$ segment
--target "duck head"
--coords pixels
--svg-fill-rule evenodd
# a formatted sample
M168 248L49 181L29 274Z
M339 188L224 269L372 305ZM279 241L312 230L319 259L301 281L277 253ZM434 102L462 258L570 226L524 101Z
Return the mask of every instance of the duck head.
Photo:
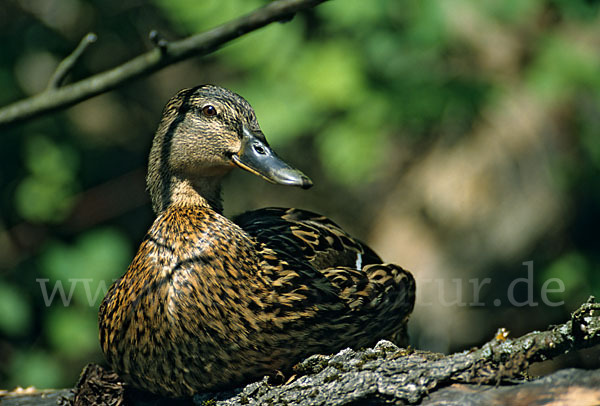
M300 171L290 166L276 155L269 145L260 128L253 109L244 98L228 90L210 84L180 91L167 104L153 142L149 160L147 183L155 213L159 213L171 204L208 204L217 211L222 211L220 188L221 179L236 166L274 183L307 188L312 186L312 181Z

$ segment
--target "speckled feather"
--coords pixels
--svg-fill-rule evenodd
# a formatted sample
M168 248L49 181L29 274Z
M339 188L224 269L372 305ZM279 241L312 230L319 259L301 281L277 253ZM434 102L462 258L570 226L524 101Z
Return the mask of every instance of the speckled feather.
M159 179L170 184L148 183L158 214L125 275L112 286L101 305L99 316L101 346L109 363L125 381L136 387L158 394L179 397L236 386L278 371L290 371L293 365L313 353L331 353L348 346L356 348L369 345L403 330L414 305L415 285L412 275L398 266L385 263L367 246L349 235L327 218L303 210L270 208L245 213L232 221L220 214L221 205L204 198L202 194L219 195L219 191L201 189L219 182L194 182L191 190L185 185L191 175L185 169L182 175L174 175L170 163L174 156L153 149L159 158L154 162L151 154L149 179ZM164 142L165 133L161 128L172 126L173 121L185 122L181 109L167 107L157 134L159 144ZM230 113L241 121L256 119L244 109L252 109L223 89L225 102L219 106L232 105L243 113ZM211 93L222 92L220 88L211 87L193 104L217 103ZM184 126L173 130L172 141L189 133L190 127ZM217 143L236 141L220 136ZM206 147L210 154L217 146ZM170 106L180 103L180 99L171 102ZM193 90L202 93L202 87Z

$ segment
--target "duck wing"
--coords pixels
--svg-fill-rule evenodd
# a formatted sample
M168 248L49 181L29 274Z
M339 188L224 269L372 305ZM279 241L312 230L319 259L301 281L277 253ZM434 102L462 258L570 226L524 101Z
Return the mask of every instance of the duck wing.
M277 307L283 304L284 311L278 314L288 319L285 330L289 333L298 328L305 331L312 330L308 325L318 324L327 319L327 327L317 334L319 344L309 350L315 352L333 351L346 346L364 346L372 344L381 338L395 338L398 344L407 344L404 330L408 317L414 308L415 294L415 282L411 273L394 264L385 264L376 253L365 244L349 235L336 224L324 216L298 209L266 208L241 214L233 220L262 246L261 255L264 259L262 273L275 282L273 288L277 296ZM313 314L311 310L302 316L299 309L305 309L313 304L320 309Z
M284 253L298 259L303 259L316 269L323 269L335 267L346 267L359 270L369 264L377 264L382 262L378 255L364 243L351 236L335 223L324 216L303 210L291 208L266 208L248 212L234 218L233 221L259 242L279 253Z

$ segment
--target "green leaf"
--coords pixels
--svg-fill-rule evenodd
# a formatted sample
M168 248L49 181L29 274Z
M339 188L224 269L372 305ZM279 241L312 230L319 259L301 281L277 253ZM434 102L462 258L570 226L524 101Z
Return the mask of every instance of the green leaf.
M46 137L42 136L36 136L28 139L26 145L26 150L25 161L27 167L33 175L47 181L51 181L58 184L63 184L71 182L76 178L76 172L79 166L79 161L77 153L72 147L66 144L58 144Z
M566 37L553 35L550 34L542 46L538 56L528 72L527 79L529 85L538 95L541 100L552 102L567 96L577 89L594 89L596 93L600 91L600 57L597 53L576 44Z
M28 349L30 350L17 352L11 361L10 368L10 374L12 381L12 386L19 386L23 387L34 386L38 388L54 388L63 382L64 372L61 363L58 359L39 349Z
M305 95L316 108L339 109L345 109L364 100L366 83L361 59L351 44L340 40L333 42L306 45L304 52L297 59L296 63L290 68L296 84L304 90Z
M570 304L574 305L579 302L585 301L589 295L593 293L591 284L589 283L588 278L591 274L590 266L585 256L578 252L570 252L560 257L548 266L542 273L542 283L552 278L556 278L562 281L565 287L565 291L561 293L549 293L549 299L553 301L558 301L565 300Z
M345 121L337 122L323 130L317 140L317 144L321 157L321 161L331 177L340 183L354 185L372 180L375 169L380 162L378 158L384 155L384 129L371 126L369 120L362 121L349 119ZM354 117L368 117L376 112L369 113L367 105L364 111L357 113Z
M326 2L315 9L316 13L323 18L327 19L328 23L335 27L351 29L352 31L361 30L370 30L384 19L389 14L389 10L395 0L372 0L370 1L356 0L341 2Z
M96 317L88 312L77 310L72 307L54 307L49 313L45 321L44 331L47 336L50 343L60 354L74 359L81 358L86 354L92 353L98 349L98 330Z
M74 203L73 195L74 191L71 185L66 185L45 180L38 177L26 177L18 186L15 192L15 201L19 214L24 218L34 222L47 222L52 223L61 221L68 215Z
M71 290L77 303L86 306L97 306L114 280L124 273L132 257L129 243L125 237L115 229L105 228L90 231L81 236L74 245L69 245L57 242L53 242L48 245L41 256L42 272L50 280L47 284L48 296L56 287L59 282L67 296ZM55 299L57 305L60 299L57 292Z
M16 208L21 216L33 222L58 222L64 219L69 212L74 202L74 196L77 189L76 174L78 167L78 156L74 149L67 145L60 145L43 136L36 136L27 140L25 151L25 163L30 172L28 176L24 178L18 186L15 195Z
M201 1L191 0L154 0L153 2L164 11L173 22L175 27L182 27L184 32L199 32L213 27L245 14L256 8L263 6L265 3L258 0L230 0L226 1L214 0L205 0Z
M263 83L258 80L252 80L240 85L238 91L248 99L254 108L261 127L270 143L276 147L292 139L313 129L321 123L324 117L305 96L302 90L287 81L277 86L270 86L265 88Z
M32 311L30 303L20 290L19 288L5 284L0 284L0 331L8 335L24 335L30 330L32 318Z

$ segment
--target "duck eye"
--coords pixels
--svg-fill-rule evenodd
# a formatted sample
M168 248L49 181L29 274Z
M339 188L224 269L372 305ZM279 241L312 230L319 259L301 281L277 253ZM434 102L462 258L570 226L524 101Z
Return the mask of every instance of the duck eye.
M202 108L202 110L203 114L208 117L213 117L217 115L217 111L215 107L211 105L207 105Z

